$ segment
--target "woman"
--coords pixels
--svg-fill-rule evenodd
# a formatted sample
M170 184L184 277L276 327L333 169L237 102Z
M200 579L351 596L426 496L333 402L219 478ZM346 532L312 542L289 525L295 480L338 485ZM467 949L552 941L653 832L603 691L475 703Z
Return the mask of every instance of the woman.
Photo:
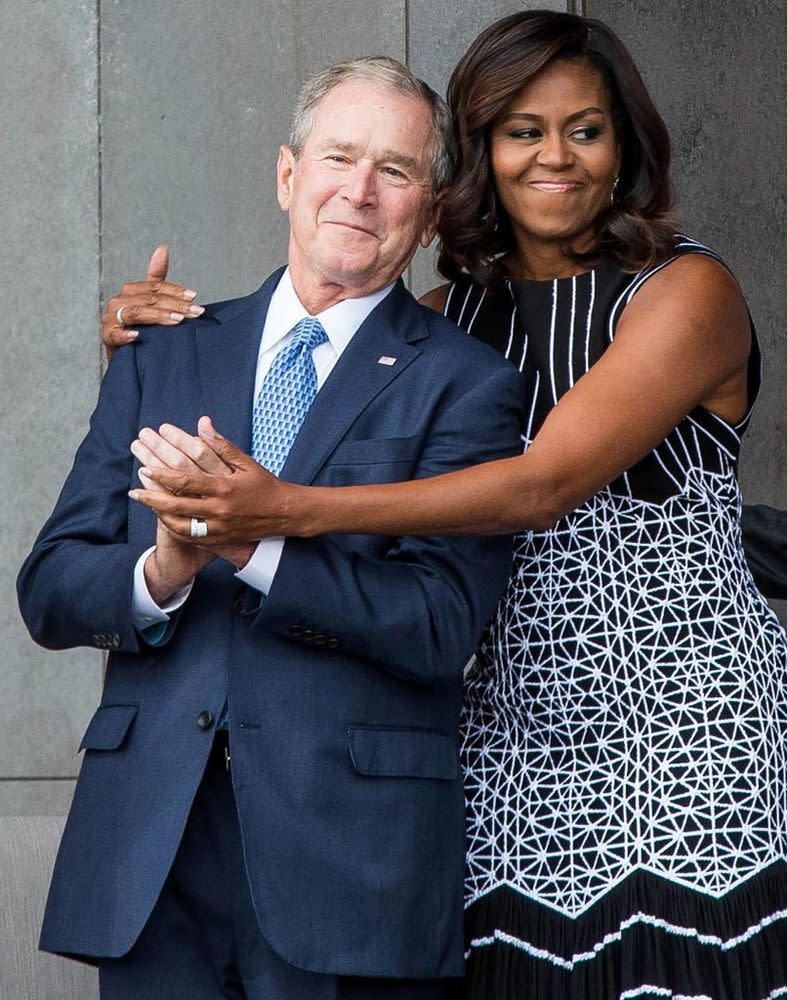
M442 208L440 269L452 282L427 296L428 302L504 353L524 373L527 420L523 456L420 482L334 490L300 487L277 481L202 424L202 435L234 469L234 519L243 513L245 537L362 531L401 534L517 532L515 566L510 585L482 641L467 687L463 747L468 805L467 994L475 998L769 998L787 994L787 659L784 633L755 590L740 547L737 454L759 386L759 352L745 304L734 280L708 248L674 233L668 219L669 137L626 50L605 24L565 14L527 12L502 19L481 34L455 69L448 91L460 149L459 172ZM207 518L214 540L223 536L221 478L194 472L185 498L142 493L171 528L185 535L191 515ZM155 472L163 486L184 485L179 475Z

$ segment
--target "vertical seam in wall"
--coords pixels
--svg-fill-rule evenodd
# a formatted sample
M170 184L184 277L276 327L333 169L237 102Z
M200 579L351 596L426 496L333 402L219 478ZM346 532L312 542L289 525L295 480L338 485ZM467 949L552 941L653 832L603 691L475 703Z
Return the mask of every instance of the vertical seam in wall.
M101 313L101 299L103 288L103 141L102 118L102 43L101 0L96 0L95 12L96 30L96 103L97 127L96 137L97 149L97 184L96 201L97 223L97 303L99 317ZM106 365L106 358L102 346L101 338L99 335L98 348L98 380L100 385ZM102 652L101 656L102 670L102 684L106 672L108 653Z
M96 99L97 131L96 135L97 147L97 187L96 200L97 222L97 301L99 315L101 311L101 298L103 286L103 163L102 158L103 150L102 143L103 139L102 126L102 73L101 0L96 0L95 12L96 28ZM99 337L98 353L98 376L100 381L103 373L104 363L104 357Z
M404 62L409 68L410 62L410 41L409 18L409 0L404 0Z
M409 18L409 0L403 0L404 28L404 63L410 69L410 41ZM413 280L412 262L408 263L404 277L406 286L411 289Z

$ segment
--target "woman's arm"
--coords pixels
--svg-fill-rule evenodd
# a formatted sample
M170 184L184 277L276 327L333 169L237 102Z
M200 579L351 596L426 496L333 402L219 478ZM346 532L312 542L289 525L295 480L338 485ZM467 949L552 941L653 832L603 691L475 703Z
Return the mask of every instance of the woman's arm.
M751 347L750 321L740 289L725 268L710 258L697 256L679 258L648 281L623 312L614 341L601 358L554 407L526 454L430 479L378 486L330 488L296 486L275 479L223 439L213 437L209 421L201 421L202 439L233 467L234 474L219 484L210 477L160 480L170 489L200 498L136 495L169 518L169 527L186 534L191 515L207 518L212 537L231 540L279 535L306 536L328 533L390 533L394 535L500 533L547 528L645 456L699 403L733 423L746 411L746 363Z

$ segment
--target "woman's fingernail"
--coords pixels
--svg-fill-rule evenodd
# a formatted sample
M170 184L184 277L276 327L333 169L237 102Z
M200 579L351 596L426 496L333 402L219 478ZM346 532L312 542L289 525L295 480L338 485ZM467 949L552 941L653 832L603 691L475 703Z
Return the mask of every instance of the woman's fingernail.
M205 311L204 307L197 305L191 305L188 311L190 315L196 317L202 315Z
M192 300L196 298L197 292L190 289L186 289L183 293L184 299L188 300Z
M179 322L184 319L184 315L176 312L170 312L170 319L175 322Z
M127 340L133 340L137 338L140 332L136 330L126 330L125 333Z

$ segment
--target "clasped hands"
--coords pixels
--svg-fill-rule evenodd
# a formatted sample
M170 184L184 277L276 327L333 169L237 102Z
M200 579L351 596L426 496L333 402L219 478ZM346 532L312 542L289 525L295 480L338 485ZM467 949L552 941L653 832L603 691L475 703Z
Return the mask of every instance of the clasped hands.
M157 430L143 427L130 449L141 464L139 477L143 487L130 490L129 497L152 508L158 516L156 551L146 564L145 573L152 597L161 604L215 557L224 558L239 568L246 564L261 538L285 533L282 518L275 513L284 510L287 486L216 431L209 417L201 417L198 423L198 434L194 436L171 424L164 424ZM207 537L191 538L191 518L198 518L208 523Z

